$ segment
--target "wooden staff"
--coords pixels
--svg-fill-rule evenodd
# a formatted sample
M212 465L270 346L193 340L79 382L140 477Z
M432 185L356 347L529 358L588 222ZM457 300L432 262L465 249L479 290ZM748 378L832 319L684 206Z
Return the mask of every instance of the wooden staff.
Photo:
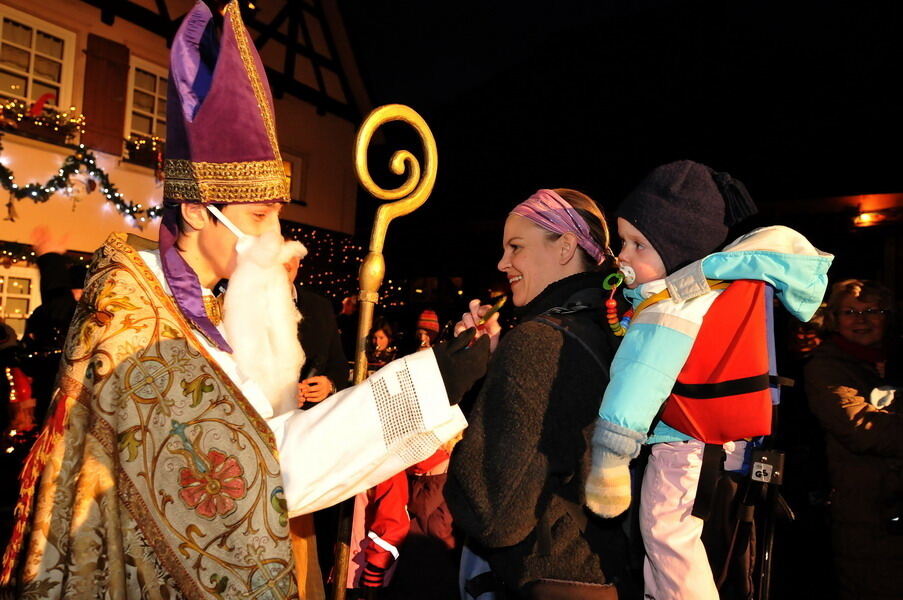
M407 215L418 208L427 200L434 186L437 170L437 150L433 134L420 115L408 106L393 104L376 108L365 119L357 134L354 150L354 163L357 176L363 187L376 198L390 201L379 206L375 216L368 252L360 268L359 319L353 378L354 385L366 379L368 367L366 352L367 337L372 324L374 308L379 298L378 292L385 274L385 262L382 252L389 223L397 217ZM401 121L413 127L420 136L424 157L423 171L415 155L406 150L398 150L391 156L390 167L395 175L407 175L406 180L398 188L386 190L378 186L371 177L368 166L367 151L374 133L380 126L393 121ZM350 553L350 541L354 498L342 503L340 507L337 542L335 554L333 600L344 600L346 594L347 572Z

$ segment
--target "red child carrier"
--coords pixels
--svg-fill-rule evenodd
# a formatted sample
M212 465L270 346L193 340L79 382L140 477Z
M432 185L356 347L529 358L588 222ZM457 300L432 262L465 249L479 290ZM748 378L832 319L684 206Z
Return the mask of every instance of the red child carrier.
M770 390L769 361L765 283L753 280L738 280L730 284L713 303L706 315L689 356L664 407L661 418L669 426L706 443L721 444L735 440L771 434L772 398Z

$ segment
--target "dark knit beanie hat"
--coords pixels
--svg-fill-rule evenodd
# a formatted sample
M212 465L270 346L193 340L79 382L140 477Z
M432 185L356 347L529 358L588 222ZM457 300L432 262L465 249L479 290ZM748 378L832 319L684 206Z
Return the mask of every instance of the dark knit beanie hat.
M724 173L719 173L704 165L691 161L683 160L656 167L621 203L617 215L635 226L650 242L661 258L668 274L717 250L725 241L730 227L758 211L743 183Z

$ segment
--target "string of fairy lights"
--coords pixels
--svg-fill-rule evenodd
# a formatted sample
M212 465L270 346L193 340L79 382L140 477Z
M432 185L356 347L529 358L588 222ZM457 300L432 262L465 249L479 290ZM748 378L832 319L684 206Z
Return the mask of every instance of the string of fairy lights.
M56 173L44 184L34 182L22 185L16 182L14 173L7 165L0 163L0 185L18 200L29 199L37 203L47 202L56 192L72 194L71 177L80 173L84 169L90 177L96 181L100 192L123 216L131 218L139 228L145 223L162 215L162 205L145 207L140 203L134 203L126 200L103 168L98 165L95 155L82 144L79 144L73 154L66 157Z
M0 242L0 267L11 266L27 266L36 264L37 260L36 254L31 245L14 242ZM87 264L90 260L91 254L87 253L70 251L66 253L72 260L82 264Z
M348 296L356 296L359 290L358 277L359 269L367 250L364 244L350 235L310 226L283 221L282 233L286 238L302 242L309 250L299 270L299 282L305 286L309 286L334 301L339 301ZM408 281L401 279L387 279L379 290L380 298L377 306L382 309L399 308L407 305Z
M132 133L126 141L126 147L130 150L138 150L147 149L154 152L162 151L165 146L165 142L160 138L156 136L146 136Z
M312 287L333 300L340 300L346 296L356 294L358 287L357 278L359 267L365 253L365 247L349 235L315 227L289 222L283 222L282 231L284 237L301 242L306 246L308 252L299 271L299 281L303 285Z
M37 203L47 202L56 192L72 194L71 178L83 171L96 182L101 193L124 216L132 220L139 229L145 223L162 215L162 206L146 206L126 200L106 172L97 162L95 155L82 144L70 146L75 151L64 159L56 174L50 177L46 183L33 182L25 184L17 183L13 171L0 161L0 184L15 200L29 199ZM6 129L25 135L37 133L37 137L57 137L56 142L62 144L85 131L85 116L72 107L67 111L59 111L45 105L41 100L30 105L21 99L11 99L0 105L0 124ZM160 139L139 140L130 138L129 142L137 149L147 144L155 150Z
M83 134L85 129L85 116L77 111L73 105L68 111L59 111L38 102L30 105L25 101L20 99L10 99L0 105L0 121L14 129L22 128L43 129L48 133L59 134L63 142L79 134Z

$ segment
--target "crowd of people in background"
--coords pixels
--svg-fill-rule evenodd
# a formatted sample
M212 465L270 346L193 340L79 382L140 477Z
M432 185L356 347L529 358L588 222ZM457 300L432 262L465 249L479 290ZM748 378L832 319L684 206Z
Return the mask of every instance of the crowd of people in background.
M535 278L513 288L516 310L502 313L509 329L483 383L465 402L471 427L430 456L357 497L348 580L332 584L348 586L350 598L503 598L517 590L532 589L551 572L568 581L616 583L622 598L635 597L644 554L635 508L619 518L600 519L584 514L582 497L600 391L605 389L618 340L600 335L607 328L605 278L614 268L598 269L594 259L558 264L554 275L531 273L517 246L507 246L499 268L511 277ZM892 291L877 281L849 279L836 282L816 315L807 323L776 311L777 372L785 378L770 445L787 452L783 492L796 521L779 521L774 570L781 574L775 598L816 588L827 598L900 598L903 562L903 420L894 397L902 382L897 302ZM44 228L33 235L43 303L31 314L21 340L5 323L0 330L0 400L4 441L16 440L3 457L7 477L13 477L49 407L65 333L84 286L85 268L67 259L60 241ZM307 358L298 382L298 408L311 409L351 384L353 353L358 333L354 298L346 298L338 308L312 290L295 284L294 293L302 318L298 333ZM367 336L366 357L371 374L394 360L454 338L456 316L422 306L406 317L378 315ZM323 598L334 566L335 509L325 509L304 525L312 576L303 598ZM572 190L555 191L591 223L590 238L606 249L611 244L603 215L590 198ZM566 336L540 322L558 307L580 305L568 319ZM516 220L506 226L506 239L545 235ZM4 538L14 503L13 487L6 486L1 507ZM749 590L717 580L723 597L748 597ZM631 466L634 489L643 472L636 464L651 459L644 451ZM816 570L805 568L801 552L824 562ZM559 597L543 589L525 597ZM298 261L289 266L289 279L296 280ZM740 578L750 581L752 560ZM646 563L645 579L657 577ZM602 357L584 351L588 342ZM673 597L660 590L654 598Z

